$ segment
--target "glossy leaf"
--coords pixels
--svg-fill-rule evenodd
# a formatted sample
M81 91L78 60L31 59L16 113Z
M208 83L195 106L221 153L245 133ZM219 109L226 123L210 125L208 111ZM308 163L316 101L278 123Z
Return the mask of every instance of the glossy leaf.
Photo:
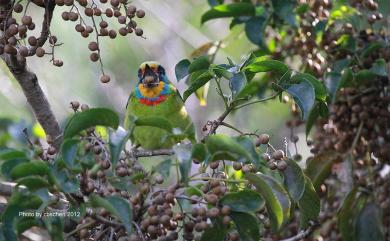
M234 161L239 159L240 158L245 158L249 160L251 159L251 158L247 152L237 141L230 137L223 135L217 134L219 135L212 135L207 137L206 140L206 146L210 153L214 155L214 160L227 158L228 160L232 160Z
M173 129L171 122L164 118L155 116L151 116L153 117L141 117L136 119L134 123L135 123L136 126L143 126L156 127L164 130L170 133L172 133Z
M244 176L256 187L257 193L258 191L265 201L265 203L270 220L272 229L275 231L279 230L284 222L289 218L290 212L291 203L289 199L288 194L280 184L274 179L270 177L263 174L258 174L248 173Z
M188 59L184 59L182 60L176 64L175 68L175 72L176 78L178 82L189 74L189 67L191 63Z
M235 97L235 99L245 98L249 98L253 96L254 96L261 91L266 89L267 85L267 82L264 81L259 79L255 79L257 80L253 80L245 85L242 89Z
M14 159L27 158L25 152L13 149L2 149L4 150L0 150L0 159L1 161L5 161Z
M179 162L179 166L181 177L181 181L185 183L187 183L191 167L192 163L191 154L191 146L189 145L178 144L173 147L173 149Z
M113 111L109 109L103 108L93 108L88 110L74 114L70 119L67 124L64 130L64 139L70 138L76 135L80 132L91 127L99 125L104 126L111 127L115 129L119 126L119 118L117 114Z
M290 159L286 161L287 163L287 167L283 172L284 180L284 184L285 184L290 195L295 202L299 201L303 195L305 190L305 179L304 174L302 170L296 162Z
M99 207L104 208L119 219L122 223L126 229L127 233L130 234L132 233L132 220L133 212L130 204L124 199L120 197L116 196L111 196L103 198L95 194L91 194L89 202L94 207Z
M380 207L375 203L370 202L366 204L357 217L355 229L356 230L355 237L355 241L385 241L383 222L382 221L382 211Z
M209 10L203 14L201 19L201 23L203 23L210 20L218 18L234 17L249 16L254 16L255 14L255 8L252 4L246 3L231 3L233 4L222 5L218 5Z
M48 217L44 218L44 220L45 226L51 237L51 240L54 241L64 241L64 233L63 231L64 227L63 220L61 217L55 216L53 217Z
M286 92L290 94L299 107L302 113L302 117L305 121L307 119L310 112L314 104L315 100L315 92L313 87L310 83L306 81L302 81L301 83L292 85L286 89L285 88Z
M300 219L301 227L306 229L307 225L308 227L309 221L313 221L317 219L320 211L320 200L317 194L311 181L308 177L305 176L305 185L304 192L301 198L297 203L300 211Z
M109 146L111 157L111 162L115 168L117 162L119 161L120 155L124 148L129 138L130 134L130 133L125 130L121 127L120 127L115 131L111 131L109 135Z
M252 18L245 22L245 33L248 39L254 44L260 47L264 48L265 44L265 40L264 33L267 22L267 18L263 16L255 16L257 17L252 17Z
M244 212L232 212L230 215L233 221L234 222L240 237L240 240L245 241L256 241L260 240L260 233L258 219L252 214Z
M32 161L30 162L22 163L13 168L11 172L11 175L13 179L21 178L27 176L35 175L42 176L49 174L50 171L47 163L40 161Z
M325 101L327 97L327 91L324 85L318 79L311 75L306 73L299 73L295 75L291 78L292 83L293 82L296 81L299 83L303 82L304 81L308 82L313 86L315 93L316 99L320 101Z
M74 139L65 139L61 147L61 154L64 161L68 168L73 168L76 164L76 159L78 148L79 142L81 141Z
M211 227L206 229L203 233L200 240L203 241L224 241L227 234L227 230L225 226L220 222L222 221L214 221Z
M340 231L343 240L353 240L354 238L354 219L356 214L356 210L354 208L355 203L358 198L359 194L357 188L353 188L348 194L345 198L339 211L338 214L337 218L338 222L338 228Z
M19 185L26 186L29 190L34 191L41 188L47 187L51 186L50 185L46 179L39 176L27 176L17 180L17 184Z
M316 122L317 118L320 116L319 109L319 103L315 103L317 104L311 110L306 122L305 128L306 138L307 138L313 126Z
M234 98L243 88L244 88L247 83L247 80L245 75L244 72L237 72L239 73L234 73L232 77L230 78L229 82L229 86L232 92Z
M210 64L209 57L205 55L194 59L192 63L188 66L188 73L191 74L197 71L203 70L207 70L209 68Z
M327 152L317 155L307 163L307 166L305 172L310 179L311 179L316 190L320 190L319 189L321 185L328 176L330 173L332 165L335 162L336 158L336 154L331 152Z
M255 61L245 67L244 69L254 73L263 72L273 72L277 73L281 75L285 74L289 69L288 70L288 66L281 62L276 60L266 60L256 61L255 59Z
M205 71L196 78L197 79L191 80L191 81L190 85L186 91L184 92L183 97L184 101L186 101L189 96L197 90L203 86L213 78L209 71Z
M202 162L206 159L207 151L206 146L204 144L200 143L196 143L192 146L191 157L191 158L197 160L198 162Z
M223 196L220 200L220 204L222 205L226 205L230 207L232 211L239 212L255 212L261 209L264 205L264 201L262 197L256 192L251 190L244 190L242 191L229 193Z
M379 76L381 76L388 77L387 64L385 60L381 58L382 59L377 59L373 64L371 68L369 70L373 73Z
M172 160L168 159L161 162L156 166L155 165L154 170L161 174L164 178L165 179L167 179L169 177L170 171L172 164Z

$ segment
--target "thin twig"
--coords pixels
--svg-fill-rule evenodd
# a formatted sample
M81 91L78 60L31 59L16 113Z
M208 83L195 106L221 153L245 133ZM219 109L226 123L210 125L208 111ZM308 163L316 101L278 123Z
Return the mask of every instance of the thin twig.
M305 230L300 231L298 234L292 237L285 239L279 241L298 241L307 237L312 234L312 233L315 229L317 225L312 225L310 226Z

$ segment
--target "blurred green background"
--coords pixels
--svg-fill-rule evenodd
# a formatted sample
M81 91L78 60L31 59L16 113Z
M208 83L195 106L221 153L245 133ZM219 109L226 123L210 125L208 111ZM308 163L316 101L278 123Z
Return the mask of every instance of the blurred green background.
M99 63L92 63L89 59L88 43L94 40L93 34L88 38L83 38L73 29L77 22L66 22L61 19L61 12L71 9L68 6L56 7L51 28L52 34L57 36L59 42L65 43L55 49L56 58L64 60L64 66L59 68L51 65L49 55L43 58L33 57L28 58L28 65L35 72L56 116L62 125L71 114L70 101L77 100L92 107L109 107L116 111L123 117L128 96L134 86L139 64L147 60L157 60L166 68L169 78L178 88L182 94L186 87L184 81L177 83L174 72L175 64L185 58L189 58L192 52L203 44L224 39L223 47L216 56L216 63L226 63L226 56L237 62L242 61L251 50L255 50L256 46L249 42L242 31L242 26L238 26L229 32L229 19L211 21L201 26L199 16L209 8L206 0L139 0L132 3L146 11L146 17L137 21L138 25L144 29L145 39L137 37L133 34L123 37L119 35L114 41L106 37L101 39L102 58L105 70L111 77L111 82L103 85L99 80L101 74ZM276 100L261 104L253 105L240 110L229 117L227 122L234 125L245 132L269 133L273 137L272 141L275 146L283 147L283 137L290 137L290 131L285 126L285 122L289 117L289 106ZM34 124L35 120L22 92L16 81L12 79L5 65L1 62L0 85L0 118L6 117L18 121ZM223 111L223 103L214 90L215 86L211 83L207 106L201 106L195 96L191 96L186 103L187 110L195 123L200 136L202 127L207 121L216 119ZM303 128L296 133L300 136L299 148L304 156L308 155ZM34 16L41 16L41 9L32 7L28 11ZM113 19L109 19L110 28L119 29L119 24ZM218 131L224 133L233 134L230 129L222 128ZM39 35L39 27L37 27L35 36Z

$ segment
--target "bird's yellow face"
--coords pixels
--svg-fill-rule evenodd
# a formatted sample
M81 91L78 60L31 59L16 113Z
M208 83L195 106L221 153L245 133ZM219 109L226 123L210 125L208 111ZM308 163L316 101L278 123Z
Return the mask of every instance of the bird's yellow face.
M159 86L161 81L162 82L166 82L165 69L157 62L153 61L149 61L141 64L139 69L138 72L138 76L139 84L142 84L144 88L154 88Z

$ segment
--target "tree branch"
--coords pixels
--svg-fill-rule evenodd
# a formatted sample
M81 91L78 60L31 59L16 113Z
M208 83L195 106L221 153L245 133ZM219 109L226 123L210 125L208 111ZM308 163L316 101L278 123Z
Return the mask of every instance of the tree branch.
M38 82L37 76L27 67L25 58L19 55L10 55L5 53L1 55L1 57L7 65L10 71L21 86L25 96L33 111L38 121L45 131L45 133L53 138L53 146L58 149L62 140L61 135L61 130L57 121L52 111L49 103ZM49 0L46 4L44 19L42 25L41 35L38 41L38 46L43 46L47 40L49 33L50 24L55 4L53 0ZM7 1L0 6L1 10L5 11L11 17L12 6L11 1ZM31 53L28 54L35 52L34 49L30 49ZM3 31L0 35L4 35Z
M312 234L312 232L317 228L315 227L319 226L313 223L307 228L308 229L302 230L299 233L292 237L285 239L279 241L298 241L307 237Z
M175 152L171 149L159 149L157 150L132 150L128 152L128 154L129 156L134 158L143 157L147 157L165 155L173 155L174 153Z

